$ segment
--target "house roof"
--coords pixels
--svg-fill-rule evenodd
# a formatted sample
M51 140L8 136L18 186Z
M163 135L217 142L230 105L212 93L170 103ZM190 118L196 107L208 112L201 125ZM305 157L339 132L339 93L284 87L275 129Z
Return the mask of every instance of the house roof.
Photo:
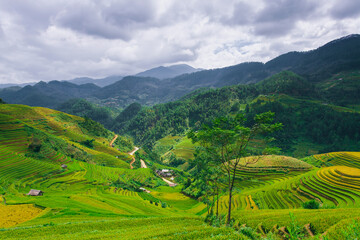
M42 193L43 193L41 190L31 189L27 195L36 196L41 194Z

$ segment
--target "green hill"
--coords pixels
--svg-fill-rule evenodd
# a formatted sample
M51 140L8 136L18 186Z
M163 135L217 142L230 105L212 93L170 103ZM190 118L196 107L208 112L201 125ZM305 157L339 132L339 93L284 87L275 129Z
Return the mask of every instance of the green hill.
M359 151L359 145L360 135L356 132L360 125L360 115L356 107L356 101L351 105L341 106L337 105L328 97L332 95L324 84L314 85L303 78L291 72L281 72L259 83L252 85L237 85L214 90L205 90L188 96L179 101L147 107L143 107L135 113L131 115L113 128L121 133L133 136L136 143L152 148L156 141L168 136L182 136L191 128L198 129L203 124L209 124L217 117L235 114L241 112L246 112L248 119L252 119L255 114L271 110L275 113L276 121L283 123L285 128L273 136L277 139L275 145L280 147L287 156L302 157L318 153L333 151ZM343 74L350 77L353 73L348 72Z

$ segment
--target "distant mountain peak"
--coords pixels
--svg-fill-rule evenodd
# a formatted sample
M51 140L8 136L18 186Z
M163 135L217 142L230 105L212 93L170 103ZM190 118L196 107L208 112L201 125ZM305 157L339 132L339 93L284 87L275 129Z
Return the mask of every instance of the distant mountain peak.
M324 45L325 46L327 46L338 43L348 40L360 38L360 34L352 34L345 36L331 41Z
M161 66L153 68L137 74L134 76L145 77L152 77L160 79L164 79L171 78L184 74L196 72L201 70L203 69L196 69L189 65L185 64L178 64L174 65L166 66Z

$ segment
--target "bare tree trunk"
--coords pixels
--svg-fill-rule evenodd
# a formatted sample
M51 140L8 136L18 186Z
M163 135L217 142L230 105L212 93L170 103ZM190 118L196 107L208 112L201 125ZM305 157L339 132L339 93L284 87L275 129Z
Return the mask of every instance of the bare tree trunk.
M215 194L213 194L213 199L211 207L210 214L213 215L213 208L215 204Z
M230 169L227 171L228 175L228 184L229 194L228 209L227 223L227 226L230 222L231 214L231 198L232 194L231 183L231 169Z
M231 217L231 212L232 196L232 187L230 184L229 189L229 200L228 205L229 203L228 208L228 212L227 221L227 225L231 224L230 223Z
M237 160L236 162L233 169L232 176L230 175L231 173L229 172L229 203L228 212L227 225L231 224L230 223L231 218L231 214L232 192L235 180L236 173L236 169L239 162Z
M216 190L217 188L217 197L216 206L217 204L216 209L216 215L218 218L219 214L219 207L218 209L219 205L219 189L217 186Z

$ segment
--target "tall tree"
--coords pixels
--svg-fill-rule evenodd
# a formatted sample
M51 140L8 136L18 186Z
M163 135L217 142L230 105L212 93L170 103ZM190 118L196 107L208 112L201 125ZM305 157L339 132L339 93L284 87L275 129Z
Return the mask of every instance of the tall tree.
M247 149L250 141L259 134L271 133L278 130L282 127L282 123L273 123L275 113L271 112L266 112L256 115L254 118L254 122L252 126L245 126L246 120L244 114L239 114L234 117L224 117L215 119L211 126L205 125L197 132L192 131L187 135L195 142L199 142L206 152L219 162L226 173L227 177L227 186L229 194L229 199L227 220L227 224L229 224L231 219L231 213L232 197L236 175L236 169L239 167L247 167L248 165L255 164L259 159L259 157L253 158L243 158L249 155ZM271 151L270 147L267 151Z
M208 214L214 215L215 201L216 203L216 216L218 216L218 202L221 186L221 184L225 183L224 175L221 169L215 160L212 158L213 156L204 151L202 147L197 147L195 155L196 169L194 174L197 178L196 187L201 189L204 191L203 200L207 205L208 210Z

